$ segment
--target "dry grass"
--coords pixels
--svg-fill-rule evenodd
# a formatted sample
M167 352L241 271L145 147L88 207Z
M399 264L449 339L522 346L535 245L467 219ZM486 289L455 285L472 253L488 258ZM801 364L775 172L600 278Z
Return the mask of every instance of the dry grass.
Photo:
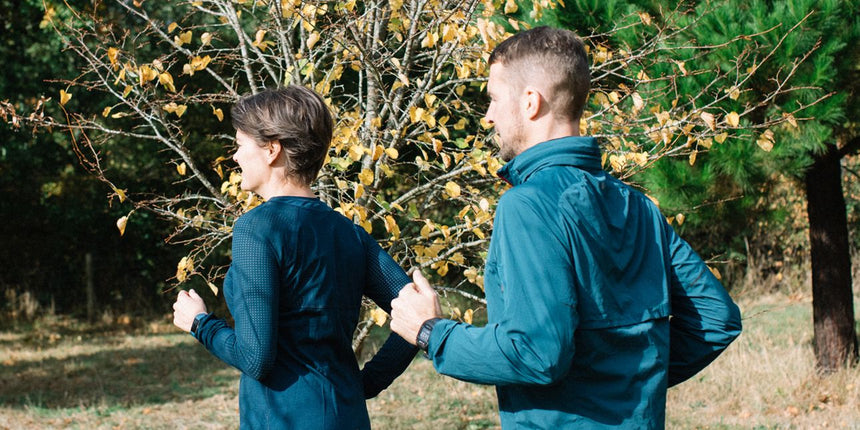
M166 321L134 329L105 331L107 326L83 326L63 319L40 320L35 327L0 332L0 429L228 429L237 427L238 373L214 359L187 335L176 333ZM860 429L860 368L847 369L829 376L819 376L813 368L811 302L808 292L801 289L763 294L739 291L739 299L744 315L745 333L712 365L690 381L670 390L666 426L675 429L818 429ZM380 396L368 402L373 426L380 429L480 429L499 428L493 387L473 385L436 375L427 359L417 358L408 371Z
M674 428L709 428L840 429L860 429L860 368L856 367L825 376L820 375L815 371L812 347L812 330L811 297L796 291L792 294L774 293L750 301L742 300L741 304L744 315L744 331L740 338L714 363L692 379L671 390L667 408L668 426ZM860 298L855 297L855 304L860 302Z

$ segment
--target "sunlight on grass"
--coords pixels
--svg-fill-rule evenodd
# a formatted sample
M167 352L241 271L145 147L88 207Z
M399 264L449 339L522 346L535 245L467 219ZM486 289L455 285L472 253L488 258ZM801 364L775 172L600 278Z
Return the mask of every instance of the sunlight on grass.
M238 427L238 372L215 359L192 338L172 329L167 322L154 323L140 329L110 331L65 320L44 321L32 327L0 332L0 429L233 429ZM739 301L744 317L744 333L716 362L690 380L670 390L667 409L667 429L860 429L860 368L847 369L828 376L819 376L813 368L811 299L808 293L792 291L763 294L741 294ZM372 422L377 429L497 429L499 425L494 388L470 384L436 374L428 360L419 357L389 389L367 403ZM378 332L371 340L367 349L373 349L386 335Z

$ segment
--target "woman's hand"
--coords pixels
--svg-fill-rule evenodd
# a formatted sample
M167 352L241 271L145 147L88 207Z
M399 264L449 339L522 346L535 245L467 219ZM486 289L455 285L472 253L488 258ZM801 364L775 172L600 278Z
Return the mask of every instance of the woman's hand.
M178 293L177 300L173 305L174 313L174 318L173 322L177 327L186 332L190 332L193 321L196 316L201 313L207 313L205 304L200 296L192 289L187 291L183 290Z

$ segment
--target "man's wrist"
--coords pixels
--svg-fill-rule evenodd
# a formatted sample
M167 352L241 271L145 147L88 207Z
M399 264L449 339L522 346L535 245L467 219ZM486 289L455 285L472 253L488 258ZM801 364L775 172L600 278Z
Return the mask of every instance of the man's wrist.
M416 340L416 346L424 352L427 353L429 346L429 342L430 336L435 325L435 324L442 319L437 317L429 319L423 322L419 330Z
M199 326L202 320L210 314L204 312L196 315L192 323L190 330L190 334L196 338L197 338L197 333L200 327Z

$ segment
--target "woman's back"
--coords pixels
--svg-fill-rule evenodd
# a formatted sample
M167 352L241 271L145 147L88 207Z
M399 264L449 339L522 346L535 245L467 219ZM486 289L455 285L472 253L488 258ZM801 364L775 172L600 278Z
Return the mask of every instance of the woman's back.
M361 298L365 288L367 257L366 244L353 223L317 199L297 197L275 197L241 217L234 228L233 261L225 282L225 297L236 322L235 329L243 344L241 348L244 365L240 391L241 426L293 428L369 428L358 365L350 344L360 314Z

